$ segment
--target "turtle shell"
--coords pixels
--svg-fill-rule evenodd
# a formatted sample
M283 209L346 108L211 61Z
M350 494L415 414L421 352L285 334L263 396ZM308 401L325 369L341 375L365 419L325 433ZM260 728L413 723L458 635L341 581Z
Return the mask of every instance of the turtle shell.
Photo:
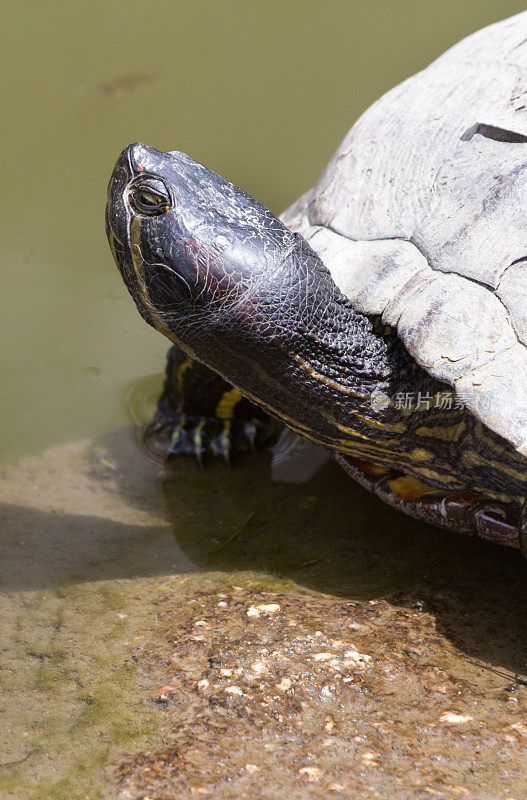
M527 11L471 35L446 52L429 67L393 89L370 107L350 130L312 191L303 196L283 217L289 226L301 232L324 260L336 282L361 312L383 316L384 321L393 326L413 358L433 376L453 386L461 399L480 420L527 456Z

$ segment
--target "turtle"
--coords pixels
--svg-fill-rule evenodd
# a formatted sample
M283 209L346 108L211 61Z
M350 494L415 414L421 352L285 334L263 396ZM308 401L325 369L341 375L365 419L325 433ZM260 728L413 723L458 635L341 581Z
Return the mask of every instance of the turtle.
M292 433L328 450L351 476L395 508L449 530L473 534L527 551L527 99L527 11L472 34L373 104L353 125L315 185L278 218L255 198L182 152L160 150L138 142L127 146L118 158L108 185L106 230L114 258L142 317L185 354L169 365L165 401L170 400L172 378L184 359L216 374L222 391L249 400L249 418L257 407L281 421ZM166 401L160 424L171 420Z

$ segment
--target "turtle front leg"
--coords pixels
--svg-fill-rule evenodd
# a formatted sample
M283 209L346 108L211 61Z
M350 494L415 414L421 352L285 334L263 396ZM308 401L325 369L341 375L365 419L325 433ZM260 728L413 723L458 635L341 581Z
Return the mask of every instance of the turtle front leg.
M521 548L523 555L527 557L527 509L525 505L520 517L514 507L469 491L439 491L412 477L360 460L339 454L334 457L342 467L363 486L378 496L385 502L409 515L448 530L473 535L511 547Z
M253 449L267 439L273 430L271 420L262 410L241 395L239 391L201 363L193 360L177 347L173 345L168 352L164 388L154 416L144 432L145 441L153 450L167 458L177 455L193 455L200 460L208 454L222 457L227 461L236 454Z

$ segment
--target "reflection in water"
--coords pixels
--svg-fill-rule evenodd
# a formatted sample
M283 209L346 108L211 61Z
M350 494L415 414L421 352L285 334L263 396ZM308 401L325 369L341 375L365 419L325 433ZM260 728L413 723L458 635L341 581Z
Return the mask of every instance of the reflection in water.
M162 392L165 374L156 373L136 380L128 386L125 396L126 407L135 437L137 447L142 450L145 456L162 467L165 462L164 456L150 445L150 439L144 435L146 428L154 416L159 398Z

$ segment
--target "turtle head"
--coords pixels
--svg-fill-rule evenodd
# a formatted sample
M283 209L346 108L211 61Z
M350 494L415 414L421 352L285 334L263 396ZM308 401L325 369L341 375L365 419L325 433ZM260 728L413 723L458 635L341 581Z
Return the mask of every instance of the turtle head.
M306 243L286 228L259 202L185 154L177 152L163 152L141 144L132 144L124 150L117 162L108 187L107 232L113 253L127 286L141 313L149 323L188 350L193 349L203 358L203 345L218 336L222 340L241 325L248 325L255 335L267 315L266 306L277 304L276 289L285 288L283 275L277 288L278 270L285 254Z
M368 322L357 317L332 280L325 266L301 236L290 231L263 204L181 152L163 152L141 144L127 146L117 161L108 187L107 232L113 254L128 288L145 320L192 356L200 360L285 421L299 423L309 431L329 427L320 417L320 404L325 392L328 405L334 401L330 374L340 374L342 382L358 383L346 362L350 349L362 358Z

